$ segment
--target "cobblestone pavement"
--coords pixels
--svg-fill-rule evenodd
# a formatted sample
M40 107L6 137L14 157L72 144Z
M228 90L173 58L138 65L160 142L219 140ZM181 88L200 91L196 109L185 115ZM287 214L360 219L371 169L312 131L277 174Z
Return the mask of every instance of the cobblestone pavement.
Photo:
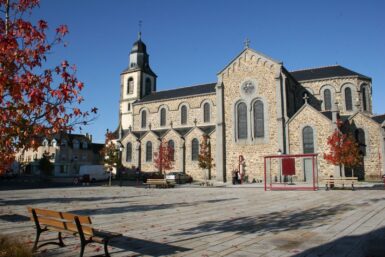
M171 189L149 189L133 187L99 187L55 188L0 191L0 221L1 233L16 235L30 244L34 241L35 233L32 222L27 219L26 207L30 206L72 212L92 217L94 226L111 231L123 233L124 236L111 242L110 252L116 256L264 256L385 256L385 189L372 190L364 189L354 191L345 190L327 191L284 191L264 192L262 188L246 188L240 187L204 188L183 187ZM66 247L48 246L40 249L43 256L79 256L79 240L74 237L65 237ZM86 247L85 257L103 254L103 248L96 244ZM56 236L53 232L42 236L43 241Z

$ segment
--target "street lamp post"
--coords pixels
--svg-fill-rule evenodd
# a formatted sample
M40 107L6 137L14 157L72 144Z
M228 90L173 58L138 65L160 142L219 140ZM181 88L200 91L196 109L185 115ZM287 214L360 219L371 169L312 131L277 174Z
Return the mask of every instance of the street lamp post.
M117 172L119 176L119 185L121 188L122 184L122 174L121 167L120 167L122 164L122 156L123 148L124 148L122 144L120 143L122 142L118 142L119 144L119 146L117 150L118 150L119 157L118 158L119 166L117 163Z

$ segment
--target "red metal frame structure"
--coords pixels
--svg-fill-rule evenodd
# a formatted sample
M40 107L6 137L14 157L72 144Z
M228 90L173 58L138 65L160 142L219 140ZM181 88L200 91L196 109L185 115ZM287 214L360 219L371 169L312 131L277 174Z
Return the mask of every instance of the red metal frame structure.
M318 158L318 154L314 153L315 154L291 154L273 155L265 156L264 159L264 190L267 191L267 189L272 190L311 190L315 191L318 190L318 168L316 173L316 166ZM270 181L269 186L268 188L267 181L267 172L266 167L267 161L270 161L270 166L268 167L271 167L271 160L274 159L279 159L281 164L281 160L285 158L311 158L312 160L312 168L313 182L311 187L307 186L308 187L302 186L277 186L273 187L272 180L270 177Z

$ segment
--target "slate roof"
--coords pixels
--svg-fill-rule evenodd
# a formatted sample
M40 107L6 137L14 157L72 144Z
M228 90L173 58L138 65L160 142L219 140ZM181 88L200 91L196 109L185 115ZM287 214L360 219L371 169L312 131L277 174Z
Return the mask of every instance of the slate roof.
M185 128L175 128L173 129L183 137L193 128L191 127L187 127Z
M153 130L153 131L158 137L162 137L168 130L169 132L169 129L165 129L161 130Z
M214 125L210 125L212 126L207 126L199 127L204 133L208 135L215 130L216 126Z
M383 114L381 115L373 116L372 119L378 123L381 124L385 121L385 114Z
M132 131L133 134L139 139L146 133L148 132L146 131Z
M137 101L136 103L141 103L153 101L183 97L202 94L215 93L215 87L216 83L210 83L206 84L203 84L194 86L178 88L176 89L154 92L151 94Z
M329 119L332 120L332 112L330 111L322 111L321 113Z
M341 115L340 114L339 119L344 122L348 120L350 117L350 115Z
M371 78L353 71L339 65L334 65L336 66L331 66L316 68L308 69L304 70L292 71L290 72L294 78L298 81L314 80L319 79L323 79L335 77L346 77L357 76L360 78L371 80Z

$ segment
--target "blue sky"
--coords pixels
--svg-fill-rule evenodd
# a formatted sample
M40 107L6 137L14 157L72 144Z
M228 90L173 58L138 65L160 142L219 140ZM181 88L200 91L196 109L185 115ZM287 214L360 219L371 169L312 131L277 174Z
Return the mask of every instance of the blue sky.
M33 12L33 18L45 19L52 30L61 23L69 26L70 33L66 38L69 44L67 48L57 47L49 58L55 64L64 59L78 66L78 78L86 84L83 93L85 99L84 108L95 106L99 108L99 118L91 125L83 129L83 133L88 132L93 134L95 142L103 142L106 129L114 130L118 124L118 107L120 84L120 72L128 66L128 55L133 43L137 38L139 20L143 20L142 31L142 39L146 43L152 69L158 76L158 90L216 81L216 74L225 66L242 50L245 38L249 38L251 42L250 47L284 63L285 67L290 70L339 64L365 75L372 77L374 113L385 113L385 42L385 1L328 1L261 1L235 0L231 1L197 0L151 0L129 1L117 0L113 1L91 0L41 0L40 7Z

